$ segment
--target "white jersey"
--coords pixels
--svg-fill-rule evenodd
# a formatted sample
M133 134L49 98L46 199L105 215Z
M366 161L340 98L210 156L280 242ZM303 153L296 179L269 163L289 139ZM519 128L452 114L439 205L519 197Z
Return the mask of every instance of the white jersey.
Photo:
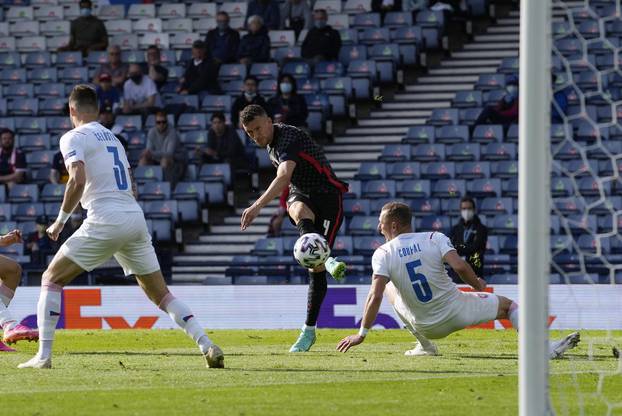
M388 277L397 290L397 294L401 299L404 305L414 314L417 324L428 325L433 325L443 321L455 313L455 301L460 296L460 292L447 273L444 265L443 258L447 252L455 249L448 238L444 234L437 232L423 232L402 234L381 246L375 252L372 259L373 274Z
M84 191L80 201L82 205L88 212L88 220L92 222L111 223L123 212L143 212L133 195L129 164L125 151L121 143L111 131L94 121L69 131L60 138L60 148L67 168L74 162L80 161L84 162L86 177L86 182Z

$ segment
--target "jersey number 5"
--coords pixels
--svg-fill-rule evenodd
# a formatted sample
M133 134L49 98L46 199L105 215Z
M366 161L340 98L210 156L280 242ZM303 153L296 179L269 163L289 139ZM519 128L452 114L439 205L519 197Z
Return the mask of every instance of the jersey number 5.
M421 260L414 260L416 261L409 262L405 264L410 280L413 286L414 291L418 300L424 303L428 302L432 299L433 295L431 288L428 282L426 277L422 274L415 271L417 267L421 266Z
M125 171L125 167L119 157L119 154L117 148L112 146L107 147L107 151L113 155L114 165L113 171L117 185L120 190L128 190L128 184L127 177Z

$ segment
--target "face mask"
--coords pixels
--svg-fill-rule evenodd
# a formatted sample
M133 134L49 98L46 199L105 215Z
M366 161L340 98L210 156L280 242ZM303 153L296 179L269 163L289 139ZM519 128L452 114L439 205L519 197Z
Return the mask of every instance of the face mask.
M316 28L319 29L323 29L325 26L326 28L327 22L324 20L315 20L314 23Z
M466 222L468 222L472 220L474 216L474 211L470 209L465 209L461 210L461 215L462 219Z
M228 27L228 23L224 22L217 22L217 28L221 31L225 31Z
M287 82L284 82L280 83L280 89L281 93L288 94L292 92L292 84Z
M244 94L247 99L250 100L254 99L256 95L256 93L254 92L245 92Z
M81 8L80 11L80 15L84 17L90 16L91 14L91 9L89 8Z
M141 74L138 74L130 76L130 79L137 85L141 83L143 75Z

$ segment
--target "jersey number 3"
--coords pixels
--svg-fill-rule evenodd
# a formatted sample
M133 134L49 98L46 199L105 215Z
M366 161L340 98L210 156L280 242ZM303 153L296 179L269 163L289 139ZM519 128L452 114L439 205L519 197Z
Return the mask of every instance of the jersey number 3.
M428 302L432 299L433 295L431 288L428 282L426 277L422 274L415 271L417 267L421 266L421 260L414 260L416 261L409 262L405 264L410 280L413 286L414 291L418 300L424 303Z
M107 147L107 151L113 155L114 162L114 166L113 170L116 182L119 190L128 190L128 182L127 177L125 171L125 167L119 157L119 154L117 148L112 146Z

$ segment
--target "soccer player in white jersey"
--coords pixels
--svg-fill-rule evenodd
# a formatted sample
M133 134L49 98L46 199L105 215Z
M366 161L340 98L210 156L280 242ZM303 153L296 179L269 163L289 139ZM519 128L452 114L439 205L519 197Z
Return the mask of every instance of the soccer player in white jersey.
M40 334L39 352L29 361L18 366L20 368L51 368L52 345L61 307L61 289L81 273L92 270L113 256L123 268L126 275L135 275L139 284L151 301L168 314L198 345L209 367L224 367L224 356L219 347L212 343L188 306L170 293L164 280L151 240L142 210L135 198L135 187L127 158L121 143L113 133L98 123L98 99L94 89L86 85L76 85L69 98L70 117L74 128L60 138L60 147L69 175L63 202L56 221L46 230L51 239L56 240L79 201L87 211L87 217L83 224L62 246L43 275L41 293L37 309L37 321Z
M437 347L428 339L438 339L469 326L497 319L508 319L518 331L518 305L508 298L483 291L487 285L484 280L476 276L471 267L460 257L448 238L440 232L426 232L414 233L412 229L412 214L408 205L396 202L388 202L380 213L378 230L388 241L375 251L372 260L373 276L372 285L367 299L359 333L342 339L336 348L344 353L350 348L363 342L377 315L386 288L390 300L396 313L419 342L415 349L407 351L405 355L437 355ZM576 331L560 341L550 343L550 358L560 358L567 350L575 347L581 338ZM472 286L477 292L461 292L449 277L445 268L445 262L458 273L464 282Z

